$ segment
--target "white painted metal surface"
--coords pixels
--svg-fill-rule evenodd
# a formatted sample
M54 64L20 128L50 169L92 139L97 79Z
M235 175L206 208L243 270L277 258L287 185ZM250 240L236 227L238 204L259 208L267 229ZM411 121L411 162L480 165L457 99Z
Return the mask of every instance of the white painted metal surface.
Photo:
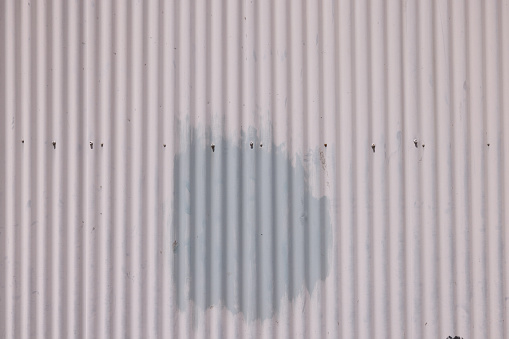
M4 338L230 337L329 338L509 338L508 207L509 113L509 1L499 1L143 1L4 1L0 2L0 334Z

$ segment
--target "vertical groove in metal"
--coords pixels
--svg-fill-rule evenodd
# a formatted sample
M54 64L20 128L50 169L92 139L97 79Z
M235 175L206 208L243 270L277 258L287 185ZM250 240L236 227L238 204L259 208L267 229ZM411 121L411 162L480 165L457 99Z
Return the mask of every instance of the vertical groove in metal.
M508 337L509 268L505 246L509 239L506 228L508 139L503 132L509 129L508 1L427 2L359 1L211 1L68 2L60 0L25 2L9 0L0 4L0 337L242 337L417 337Z

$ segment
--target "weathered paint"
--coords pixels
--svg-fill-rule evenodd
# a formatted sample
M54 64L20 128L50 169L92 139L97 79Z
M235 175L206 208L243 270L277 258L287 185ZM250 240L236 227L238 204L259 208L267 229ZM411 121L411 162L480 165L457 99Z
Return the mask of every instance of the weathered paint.
M173 171L174 175L173 218L171 234L175 237L174 253L177 264L174 271L174 282L179 295L178 304L180 310L187 311L188 301L204 310L214 307L225 307L236 315L239 311L246 320L271 318L278 311L283 297L291 302L301 293L312 294L316 284L328 276L332 251L332 228L330 216L330 202L328 198L314 196L309 186L309 167L323 171L326 167L318 147L302 155L290 156L282 146L262 144L256 128L249 128L236 139L222 138L213 142L217 149L212 152L208 146L211 140L210 128L205 134L191 128L189 144L183 145L183 150L175 155ZM183 163L189 163L189 173L181 173ZM292 263L291 256L300 256L303 262ZM229 181L226 172L238 179ZM306 265L307 260L320 264ZM250 142L259 147L250 149Z

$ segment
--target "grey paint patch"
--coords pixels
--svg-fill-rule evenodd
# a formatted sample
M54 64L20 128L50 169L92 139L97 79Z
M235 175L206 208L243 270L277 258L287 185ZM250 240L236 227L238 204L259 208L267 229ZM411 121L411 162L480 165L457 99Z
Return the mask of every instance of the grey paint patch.
M177 301L179 309L187 310L189 302L202 310L224 306L234 313L241 312L246 320L267 319L277 313L284 297L292 301L306 290L310 295L318 282L326 279L330 268L329 258L332 250L332 227L330 219L330 203L327 197L315 197L311 192L308 169L312 166L323 174L324 158L317 149L309 152L303 157L297 155L292 166L292 160L282 147L250 147L251 141L256 145L263 144L254 128L250 128L239 140L211 140L210 131L199 133L195 128L189 133L190 148L174 156L174 187L172 228L175 269L173 279L178 294ZM212 141L215 145L215 153L210 148Z

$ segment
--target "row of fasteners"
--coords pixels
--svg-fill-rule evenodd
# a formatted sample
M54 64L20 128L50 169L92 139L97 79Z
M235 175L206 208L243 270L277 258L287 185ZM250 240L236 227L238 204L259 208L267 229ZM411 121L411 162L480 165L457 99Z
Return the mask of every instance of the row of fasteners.
M416 148L418 148L418 143L417 139L414 139L413 142ZM373 143L371 146L371 147L374 153L377 146ZM93 149L94 144L91 140L91 142L89 142L90 148ZM214 153L215 150L215 144L211 144L211 148ZM52 141L53 148L56 149L56 141ZM250 147L252 150L254 146L254 142L250 142ZM24 144L24 139L23 138L20 142ZM104 147L104 145L102 142L99 146ZM260 143L260 148L264 146L262 145L264 144ZM164 144L163 143L163 147L165 147L168 145ZM491 143L487 143L488 148L490 144ZM327 144L324 144L324 147L327 147ZM425 145L426 144L422 144L423 149Z

